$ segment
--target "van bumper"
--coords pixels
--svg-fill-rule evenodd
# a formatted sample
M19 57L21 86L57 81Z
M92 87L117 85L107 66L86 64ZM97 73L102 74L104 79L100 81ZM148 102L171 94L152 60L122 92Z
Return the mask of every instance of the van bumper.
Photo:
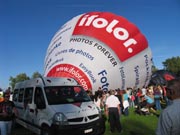
M56 125L52 125L51 132L54 135L60 135L58 134L67 135L73 135L71 134L76 135L100 135L104 134L105 130L105 120L102 118L99 119L90 123L75 125L68 125L62 126Z

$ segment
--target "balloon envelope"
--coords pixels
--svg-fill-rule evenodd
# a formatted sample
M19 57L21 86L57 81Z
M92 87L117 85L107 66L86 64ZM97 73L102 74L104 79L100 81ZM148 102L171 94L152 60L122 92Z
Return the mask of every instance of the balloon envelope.
M156 71L155 73L153 73L150 81L150 85L166 85L168 81L169 81L176 78L176 76L172 73L166 70L160 70Z
M91 90L96 91L100 86L103 90L116 89L125 89L128 87L141 87L148 84L151 76L151 72L152 60L151 51L148 45L148 43L145 37L139 30L136 26L123 17L114 14L109 12L90 12L83 14L79 15L73 18L65 24L60 28L52 39L47 50L44 66L44 72L45 76L58 77L73 77L83 86L85 90Z

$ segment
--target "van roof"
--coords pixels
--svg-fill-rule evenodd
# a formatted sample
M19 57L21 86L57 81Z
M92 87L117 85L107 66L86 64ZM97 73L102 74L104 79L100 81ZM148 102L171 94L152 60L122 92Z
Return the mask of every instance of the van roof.
M39 78L32 79L30 80L26 80L22 82L16 83L15 88L19 88L30 87L39 86L37 85L42 86L61 86L65 85L66 86L70 86L79 85L77 81L76 80L72 78L60 77L41 77Z

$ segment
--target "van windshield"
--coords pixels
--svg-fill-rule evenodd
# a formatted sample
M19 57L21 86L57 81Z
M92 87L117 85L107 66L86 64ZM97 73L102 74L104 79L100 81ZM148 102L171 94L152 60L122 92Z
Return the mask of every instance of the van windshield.
M78 86L55 86L51 87L46 87L44 88L45 90L46 95L48 102L49 105L64 104L73 103L82 102L86 102L91 101L90 97L87 94L82 87Z

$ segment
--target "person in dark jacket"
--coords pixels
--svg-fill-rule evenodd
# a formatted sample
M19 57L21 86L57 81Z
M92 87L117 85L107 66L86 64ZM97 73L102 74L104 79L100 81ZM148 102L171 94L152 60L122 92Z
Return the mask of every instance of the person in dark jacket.
M172 100L172 104L167 106L161 113L159 119L157 128L156 133L156 135L180 135L180 79L174 79L170 81L169 81L167 85L166 92L168 99Z
M13 102L9 100L10 96L10 93L4 93L4 101L0 102L0 127L1 131L0 129L1 133L0 134L3 135L9 135L11 134L12 122L15 114L17 114L17 112L15 106Z

